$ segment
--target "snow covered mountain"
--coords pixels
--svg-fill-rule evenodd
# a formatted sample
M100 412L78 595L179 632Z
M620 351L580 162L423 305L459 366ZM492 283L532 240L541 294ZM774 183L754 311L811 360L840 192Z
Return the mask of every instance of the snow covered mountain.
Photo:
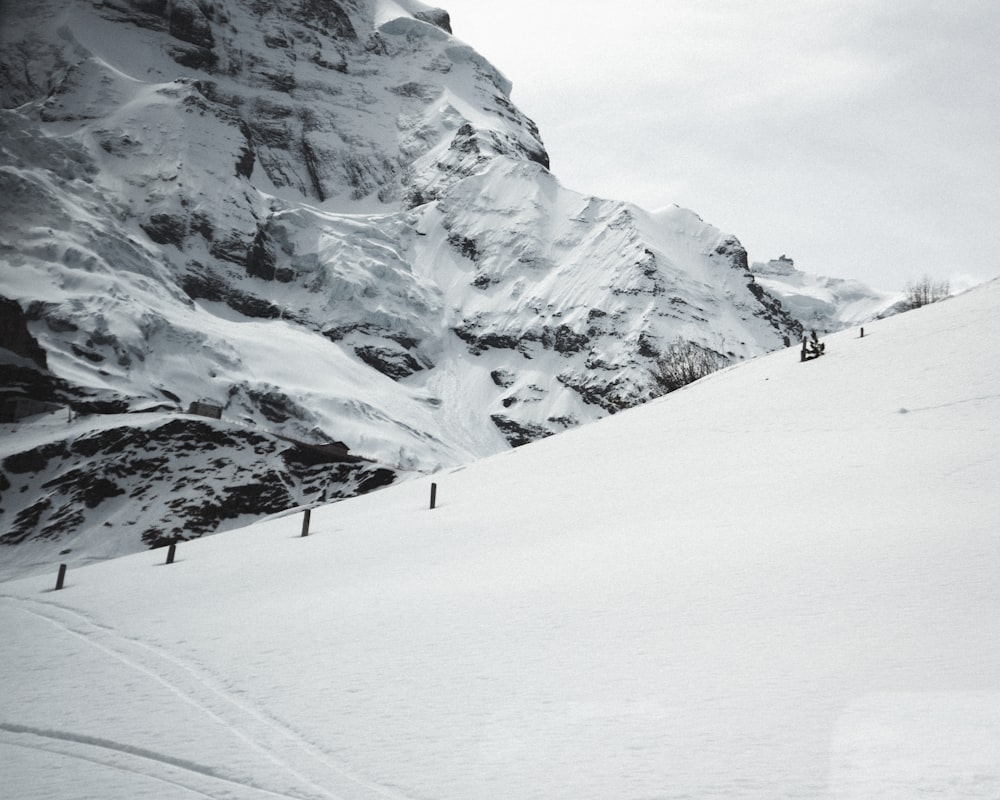
M0 45L0 295L16 308L5 319L5 402L15 422L0 445L0 543L39 538L82 557L77 540L106 543L104 555L236 525L241 514L265 513L390 482L408 471L453 466L635 406L663 393L655 371L660 356L680 340L732 363L798 340L803 326L752 272L740 242L679 207L657 213L568 191L553 177L537 128L511 102L507 78L452 33L448 13L412 0L42 0L16 9L5 3ZM192 481L200 487L200 503L176 501ZM187 409L217 409L220 420L185 416ZM54 409L46 418L21 419L24 410Z
M905 311L907 307L905 292L889 292L877 290L859 281L812 275L796 270L793 259L783 256L765 263L752 263L751 271L757 283L773 296L779 298L784 308L808 329L813 329L825 334Z
M940 303L828 337L825 357L801 364L794 349L736 365L645 405L518 449L313 511L311 536L299 537L301 514L179 545L175 563L166 567L162 549L68 571L64 590L52 592L57 573L0 584L0 758L6 795L24 800L229 798L607 800L663 797L828 800L832 798L996 798L1000 793L1000 442L999 281ZM438 482L437 509L427 510L430 480Z

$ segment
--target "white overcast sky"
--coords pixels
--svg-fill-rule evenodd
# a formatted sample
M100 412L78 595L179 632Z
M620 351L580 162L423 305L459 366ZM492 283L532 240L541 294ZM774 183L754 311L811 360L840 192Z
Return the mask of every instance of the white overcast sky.
M1000 275L1000 0L616 0L440 0L451 15L454 32L486 57L514 82L513 101L538 123L556 175L569 188L654 209L673 203L693 209L707 221L739 237L755 262L788 254L803 271L859 279L879 288L896 289L926 273L960 287Z

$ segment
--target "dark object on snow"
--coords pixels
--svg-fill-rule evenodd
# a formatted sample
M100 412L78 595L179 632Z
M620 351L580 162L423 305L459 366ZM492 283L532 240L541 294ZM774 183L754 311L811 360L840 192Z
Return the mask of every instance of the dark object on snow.
M62 590L64 586L64 582L67 569L67 566L64 562L59 568L55 590L57 591Z
M430 496L430 509L432 510L436 508L437 492L437 483L431 483Z
M187 413L217 419L221 419L222 411L222 407L203 401L194 401L189 406Z
M0 392L0 423L13 423L30 416L52 412L61 408L57 404L24 396L19 393L8 394Z
M304 514L301 531L301 538L307 537L309 534L310 523L311 517L311 509L305 509Z
M825 343L820 343L816 331L812 329L810 337L802 339L801 361L806 361L812 359L817 358L825 353Z
M47 355L36 339L30 332L27 325L27 318L20 306L16 301L0 296L0 347L29 360L42 369L47 369Z

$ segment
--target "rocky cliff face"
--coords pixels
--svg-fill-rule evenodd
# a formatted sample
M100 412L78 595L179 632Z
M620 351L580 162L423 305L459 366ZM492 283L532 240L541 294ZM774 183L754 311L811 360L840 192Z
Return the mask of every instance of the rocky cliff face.
M121 429L128 442L157 441L158 466L142 473L143 495L167 502L204 489L176 479L179 459L163 450L162 418L137 425L125 412L164 413L203 399L223 409L212 435L236 442L235 429L311 442L343 441L353 452L398 468L426 470L487 455L644 402L662 391L655 377L657 358L679 339L733 362L798 340L802 326L748 269L746 253L735 239L680 208L652 214L629 204L569 192L552 176L538 130L510 101L510 84L500 72L454 35L448 13L411 0L63 0L43 1L5 15L0 48L0 295L19 304L49 363L36 385L80 413L94 413L90 428ZM4 479L1 521L17 520L15 540L44 536L60 541L100 528L139 544L155 539L150 508L99 515L52 526L55 492L77 496L53 475L40 483ZM85 457L99 467L112 451L84 444L88 431L60 432L50 426L32 440L27 420L6 437L0 455L8 460L49 445L46 470L62 458L72 473ZM306 501L311 478L281 469L262 483L284 482L289 496L260 505L245 492L228 518ZM231 490L247 483L232 449L220 457L217 443L199 455ZM212 525L183 525L195 503L180 502L166 536L198 535ZM76 502L115 503L112 488L89 495L85 486ZM266 474L273 452L259 443L255 476ZM184 451L198 453L197 437L183 436ZM367 479L353 474L341 482L355 489ZM30 475L3 461L5 474Z

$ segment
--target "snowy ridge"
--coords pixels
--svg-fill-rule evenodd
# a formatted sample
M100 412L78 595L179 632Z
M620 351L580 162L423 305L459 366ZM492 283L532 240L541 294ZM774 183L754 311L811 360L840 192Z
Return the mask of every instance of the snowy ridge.
M285 518L179 545L177 563L164 567L162 549L70 571L63 591L51 592L56 572L0 585L0 673L4 680L0 741L7 790L17 797L212 798L591 798L674 796L759 798L898 797L985 798L1000 792L1000 617L997 481L1000 475L1000 377L991 347L1000 335L1000 281L940 303L828 337L825 357L801 364L793 349L737 365L636 409L438 475L438 508L427 510L428 477L314 510L310 537L299 538L299 518Z

